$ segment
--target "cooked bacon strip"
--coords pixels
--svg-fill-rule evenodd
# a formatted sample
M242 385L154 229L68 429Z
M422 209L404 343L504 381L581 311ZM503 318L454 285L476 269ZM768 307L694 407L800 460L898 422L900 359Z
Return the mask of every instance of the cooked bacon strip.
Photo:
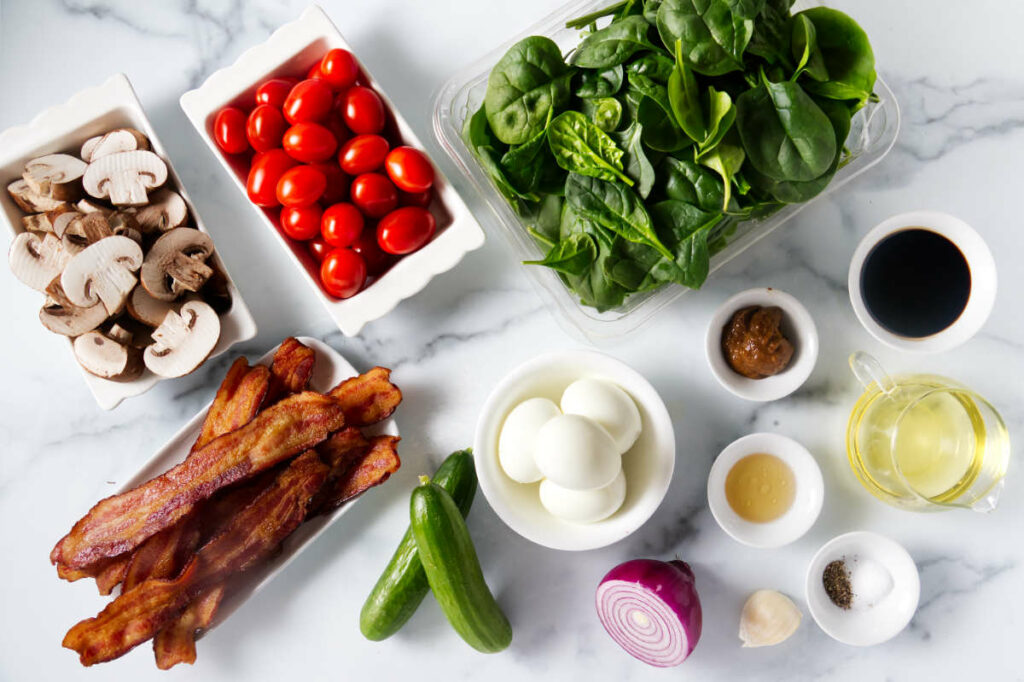
M391 369L376 367L365 373L344 381L327 393L344 404L346 423L350 426L368 426L388 418L395 410L402 400L402 394L398 387L390 382Z
M293 337L289 337L283 341L275 353L270 370L270 387L266 399L267 404L272 404L285 395L296 393L306 390L312 373L315 361L315 351L303 344Z
M166 579L175 577L181 572L193 555L198 545L200 537L197 512L189 514L174 525L148 538L133 554L124 579L123 591L128 591L150 578Z
M250 367L245 358L240 357L232 365L218 390L204 422L200 434L191 449L190 456L217 437L235 430L248 423L255 417L264 401L271 384L271 371L263 366Z
M225 585L221 584L207 589L194 599L172 622L156 633L153 643L157 667L162 670L167 670L180 663L194 664L196 657L195 637L197 632L208 628L214 617L225 592Z
M310 499L326 480L327 468L315 452L310 451L295 459L273 484L236 515L225 531L202 547L180 576L173 580L150 579L122 594L95 617L82 621L70 629L62 645L78 652L83 666L115 659L154 636L206 588L222 583L229 576L243 571L269 556L278 546L305 518Z
M314 502L313 513L326 513L363 493L370 488L384 483L391 475L399 469L401 462L397 452L397 444L401 438L394 436L378 436L371 439L369 449L361 456L346 464L343 458L338 466L344 467L337 476L329 476L328 482L320 492Z
M128 572L132 557L129 553L115 558L107 564L105 568L96 576L96 581L99 594L105 596L111 594L114 588L124 580Z
M254 475L322 442L328 435L344 426L343 408L337 400L314 392L304 392L287 398L268 408L242 428L216 438L183 462L162 475L128 492L107 498L93 507L55 547L51 554L51 561L72 568L82 568L97 560L130 551L154 534L172 525L194 508L196 503L209 497L220 488Z

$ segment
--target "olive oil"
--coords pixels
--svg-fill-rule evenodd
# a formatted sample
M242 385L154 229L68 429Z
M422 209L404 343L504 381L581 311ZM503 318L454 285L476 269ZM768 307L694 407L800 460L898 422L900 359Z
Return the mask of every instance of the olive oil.
M728 472L725 483L725 492L728 503L735 513L745 520L756 523L766 523L775 520L785 514L792 505L795 498L796 486L795 477L789 466L777 456L765 453L758 453L746 456L736 462Z

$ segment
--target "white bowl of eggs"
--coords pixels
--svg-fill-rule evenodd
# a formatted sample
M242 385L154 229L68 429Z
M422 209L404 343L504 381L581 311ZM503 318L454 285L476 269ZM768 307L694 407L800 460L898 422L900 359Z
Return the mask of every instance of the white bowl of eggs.
M556 351L536 357L511 371L491 392L478 419L474 443L476 468L481 490L499 517L518 534L545 547L576 551L600 548L629 536L653 514L668 490L675 463L675 438L671 420L662 399L646 379L624 363L597 351Z

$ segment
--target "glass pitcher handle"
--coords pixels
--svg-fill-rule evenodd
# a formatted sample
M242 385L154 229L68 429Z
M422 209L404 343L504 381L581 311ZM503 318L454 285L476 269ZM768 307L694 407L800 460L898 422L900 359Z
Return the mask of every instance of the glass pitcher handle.
M877 384L880 390L888 396L892 396L896 390L896 383L875 358L864 351L856 351L849 356L849 365L854 375L866 389L873 383Z

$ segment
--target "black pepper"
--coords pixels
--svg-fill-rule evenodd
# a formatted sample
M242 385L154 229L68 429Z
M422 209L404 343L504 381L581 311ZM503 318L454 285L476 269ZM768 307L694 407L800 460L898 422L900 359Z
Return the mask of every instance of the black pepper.
M850 610L853 596L849 573L843 560L835 560L826 565L823 574L823 583L826 593L833 604L845 610Z

